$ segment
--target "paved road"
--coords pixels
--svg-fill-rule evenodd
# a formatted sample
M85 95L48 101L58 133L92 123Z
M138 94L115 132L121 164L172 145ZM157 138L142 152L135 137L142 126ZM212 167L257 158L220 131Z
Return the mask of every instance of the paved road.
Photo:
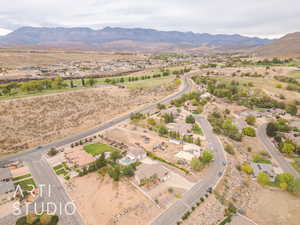
M170 207L166 210L153 221L149 225L175 225L181 218L183 214L198 202L200 198L204 196L207 192L207 189L215 186L220 179L219 172L224 173L225 167L224 162L226 162L223 145L222 145L217 136L213 133L212 128L209 122L202 116L195 116L196 121L201 125L202 129L211 149L214 151L215 159L211 164L209 168L205 177L196 184L188 191L185 194L182 198L178 200Z
M290 165L282 155L280 152L274 145L269 138L266 133L266 128L267 124L263 124L257 128L257 134L260 140L264 145L272 156L278 163L279 165L285 173L289 173L294 175L296 177L300 178L300 176L298 172Z
M39 211L44 204L44 207L47 203L51 202L58 206L62 205L64 207L67 203L71 201L57 177L42 156L48 150L53 147L59 147L74 142L108 128L126 120L130 118L131 113L103 124L95 128L82 133L81 134L48 144L40 148L35 148L25 152L18 154L6 157L1 159L1 161L17 160L21 160L25 162L29 167L31 172L34 179L38 185L45 185L47 188L44 190L48 190L49 184L51 188L51 196L43 196L39 198L36 202L36 207ZM186 92L190 90L191 86L191 83L187 76L192 74L196 72L192 72L185 74L183 79L183 83L180 91L162 100L158 103L166 103L174 99L179 97ZM60 225L85 225L81 218L76 212L73 216L67 215L63 212L60 216ZM16 216L9 215L0 219L0 224L13 225L17 219ZM138 110L132 113L138 113L136 112L144 113L149 111L155 108L157 103L144 107L146 108Z

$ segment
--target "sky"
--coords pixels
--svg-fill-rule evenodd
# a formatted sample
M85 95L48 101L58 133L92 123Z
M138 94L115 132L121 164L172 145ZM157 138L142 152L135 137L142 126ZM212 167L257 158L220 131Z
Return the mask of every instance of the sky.
M299 0L190 0L0 0L0 35L4 35L22 26L47 27L89 27L95 29L100 29L108 26L134 28L132 27L150 28L167 31L172 30L201 33L222 34L239 34L249 36L253 36L271 38L278 38L288 33L300 31L300 4Z

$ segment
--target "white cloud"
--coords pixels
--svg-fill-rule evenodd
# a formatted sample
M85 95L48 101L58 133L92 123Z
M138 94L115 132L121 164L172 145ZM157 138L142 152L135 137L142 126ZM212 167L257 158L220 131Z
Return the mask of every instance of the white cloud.
M0 28L0 36L6 35L11 32L13 32L11 30Z
M18 0L0 0L0 27L11 29L15 29L21 26L88 26L94 28L101 28L107 26L134 27L139 27L152 28L164 30L169 30L192 31L202 33L222 33L231 34L236 33L254 36L268 37L279 36L286 33L300 31L299 14L300 16L300 5L298 0L286 0L283 4L282 0L254 0L250 1L230 0L188 0L184 1L180 0L113 0L36 0L28 0L24 1Z

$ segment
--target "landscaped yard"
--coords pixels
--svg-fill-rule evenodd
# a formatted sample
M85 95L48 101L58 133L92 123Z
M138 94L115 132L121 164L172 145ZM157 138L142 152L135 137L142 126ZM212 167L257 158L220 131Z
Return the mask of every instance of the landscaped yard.
M20 180L31 177L33 175L29 174L25 174L27 175L17 176L19 177L15 177L11 180L16 181Z
M115 151L119 151L117 149L111 146L101 143L94 143L96 144L92 144L84 146L84 150L94 156L101 154L105 152Z
M23 181L15 183L17 185L21 185L19 186L23 189L21 190L26 190L31 191L32 189L32 184L35 188L36 186L36 185L33 179L31 178L29 179L23 180Z

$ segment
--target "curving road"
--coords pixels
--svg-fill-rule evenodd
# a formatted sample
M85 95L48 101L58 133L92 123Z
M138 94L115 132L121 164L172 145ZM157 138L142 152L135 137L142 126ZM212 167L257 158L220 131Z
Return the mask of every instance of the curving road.
M150 223L150 225L176 225L179 220L181 219L182 215L198 202L200 198L204 196L207 192L208 188L213 188L217 185L221 178L220 171L223 175L226 167L226 159L223 146L219 139L213 132L212 128L210 124L205 117L197 115L195 118L200 125L208 142L211 149L214 153L214 161L210 165L208 170L204 178L197 183L188 191L184 195L180 200L178 200Z
M29 167L34 179L38 185L44 185L48 188L51 184L51 196L43 196L36 200L37 205L37 209L41 209L42 206L46 204L51 202L58 206L61 204L64 206L71 201L57 177L46 161L43 158L43 154L52 147L57 148L73 142L78 141L83 138L90 136L98 132L106 129L113 126L130 118L131 113L128 114L112 120L97 127L74 136L58 141L45 145L39 148L35 148L28 151L6 157L1 159L1 161L20 160L24 161ZM144 113L148 112L153 109L155 109L158 103L166 103L174 99L179 97L183 94L191 89L191 84L188 76L198 72L196 71L194 72L189 72L183 76L183 82L180 91L174 94L169 96L155 104L152 104L143 108L132 113ZM78 213L71 216L63 212L60 218L60 225L84 225L82 219ZM17 217L13 215L9 215L4 217L0 218L0 224L12 225L15 224Z
M269 138L266 133L266 130L267 124L263 124L257 128L257 136L258 136L260 140L264 145L275 160L277 161L279 165L285 173L289 173L294 175L296 177L300 178L300 175L289 163L280 152L274 145Z

